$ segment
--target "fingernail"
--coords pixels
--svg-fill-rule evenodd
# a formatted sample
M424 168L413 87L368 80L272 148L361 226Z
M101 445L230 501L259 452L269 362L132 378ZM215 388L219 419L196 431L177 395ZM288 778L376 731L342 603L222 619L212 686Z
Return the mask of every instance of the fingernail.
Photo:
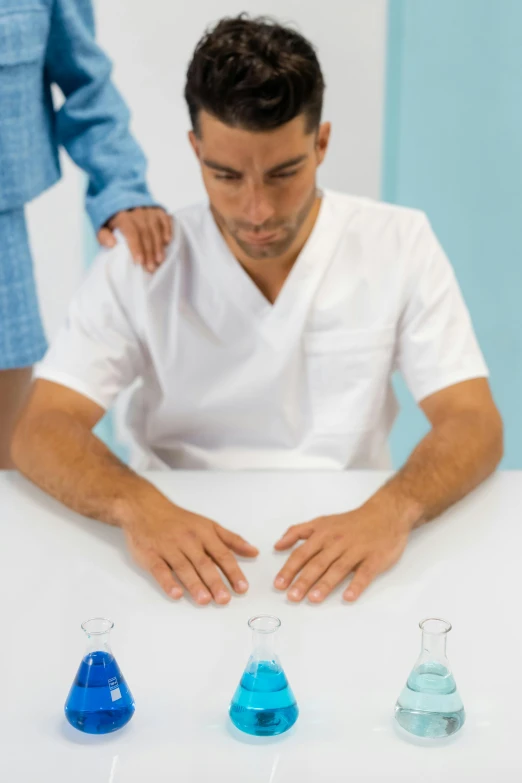
M300 598L301 597L301 593L299 589L297 588L293 588L293 589L289 591L288 596L290 599L295 600Z
M147 267L147 271L152 274L155 270L155 265L152 263L148 263L146 269Z
M280 576L275 581L275 586L278 587L284 587L286 581L285 578Z
M350 590L345 593L345 599L348 600L353 600L355 597L355 592Z
M248 590L248 583L244 580L239 580L237 584L237 591L240 592L244 592Z
M135 262L141 265L143 265L143 257L139 256L136 256L135 258Z
M231 598L230 597L229 593L223 590L221 590L217 593L216 597L216 601L219 603L225 602L229 600Z
M170 594L172 598L177 599L181 597L183 593L182 594L182 590L178 587L175 587L171 589Z
M160 264L163 262L164 258L165 257L161 254L159 252L156 256L156 261L159 265Z
M309 594L309 598L312 600L320 600L322 596L321 590L317 589L315 590L314 590Z
M208 601L211 597L208 592L202 590L198 592L197 597L197 601L199 602L203 602Z

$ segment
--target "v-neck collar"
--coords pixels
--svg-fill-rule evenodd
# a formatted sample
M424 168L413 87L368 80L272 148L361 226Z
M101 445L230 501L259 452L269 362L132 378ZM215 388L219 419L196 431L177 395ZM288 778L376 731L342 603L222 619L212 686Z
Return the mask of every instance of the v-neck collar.
M239 309L265 333L267 337L275 336L276 326L301 313L307 312L316 289L332 257L341 228L327 191L321 191L321 204L315 223L307 240L291 269L275 301L272 305L233 254L220 231L208 205L208 219L211 224L210 240L219 256L219 262L215 263L209 258L206 267L206 271Z

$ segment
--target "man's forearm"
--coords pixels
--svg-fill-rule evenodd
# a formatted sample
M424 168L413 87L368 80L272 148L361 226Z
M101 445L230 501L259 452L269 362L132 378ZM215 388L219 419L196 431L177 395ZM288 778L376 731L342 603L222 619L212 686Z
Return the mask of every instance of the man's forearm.
M502 456L503 450L502 425L499 417L484 415L474 411L460 413L435 426L417 446L402 469L372 497L368 503L378 503L396 518L412 528L420 525L436 517L476 487L495 470Z
M76 512L112 525L121 525L125 517L131 514L133 506L148 495L163 497L152 485L125 466L88 428L64 411L49 411L40 416L30 419L18 427L12 445L12 457L18 469L34 483Z

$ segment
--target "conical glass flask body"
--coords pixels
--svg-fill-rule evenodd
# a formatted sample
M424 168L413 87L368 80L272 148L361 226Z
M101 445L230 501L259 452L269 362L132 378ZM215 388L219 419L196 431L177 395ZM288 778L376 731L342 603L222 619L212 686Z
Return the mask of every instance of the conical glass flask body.
M465 712L446 654L446 637L452 626L447 622L439 619L428 619L420 623L422 634L422 646L421 653L398 699L395 710L395 717L400 726L410 733L420 737L433 738L444 738L456 733L465 722Z
M91 734L105 734L118 730L128 723L134 714L135 707L132 695L110 648L109 636L113 626L112 621L102 618L96 618L81 624L87 636L87 651L81 662L67 699L65 706L65 715L70 724L80 731Z
M253 632L253 650L231 703L229 714L232 721L238 729L251 735L264 736L272 736L284 733L296 722L298 715L297 704L275 650L275 638L281 624L278 618L270 616L260 616L250 619L249 626Z

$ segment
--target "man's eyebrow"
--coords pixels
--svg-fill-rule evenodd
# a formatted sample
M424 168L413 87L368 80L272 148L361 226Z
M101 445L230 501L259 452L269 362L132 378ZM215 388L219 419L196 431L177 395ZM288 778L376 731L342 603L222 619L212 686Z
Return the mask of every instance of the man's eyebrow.
M308 158L308 154L304 154L283 162L273 167L265 173L270 174L274 174L279 172L283 170L297 165L302 162Z
M309 155L303 154L278 164L270 169L265 173L269 175L275 174L286 169L297 165L307 159ZM213 160L209 159L203 159L204 165L216 171L229 174L235 176L242 176L242 172Z
M241 176L241 172L238 171L230 167L208 159L203 159L203 163L208 167L217 171L231 174L237 176Z

